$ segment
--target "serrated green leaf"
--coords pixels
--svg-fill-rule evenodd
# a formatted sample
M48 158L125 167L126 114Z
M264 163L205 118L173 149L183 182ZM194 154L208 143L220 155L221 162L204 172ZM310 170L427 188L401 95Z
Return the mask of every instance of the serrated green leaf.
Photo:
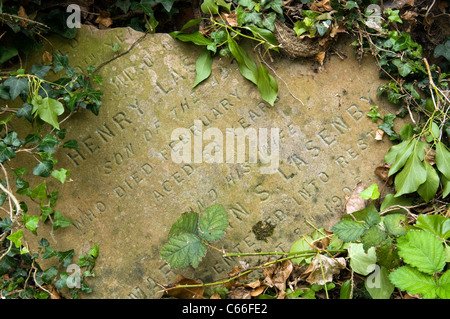
M424 231L414 231L410 230L406 235L397 239L397 245L400 257L402 257L403 261L423 272L429 274L442 271L445 266L446 257L443 244L440 240L428 232Z
M182 233L185 233L198 234L198 214L194 212L188 212L190 213L185 213L181 215L181 216L172 226L169 232L169 238L178 235Z
M434 198L439 187L440 180L438 175L435 169L428 162L424 161L424 166L426 170L426 179L424 183L420 185L418 189L417 190L418 194L427 202Z
M417 153L413 153L409 158L406 163L404 167L401 171L395 178L395 185L397 192L395 195L397 197L401 195L411 193L417 191L420 185L426 181L427 176L427 172Z
M387 238L381 246L377 247L376 248L377 264L384 267L389 270L398 267L400 263L400 258L398 255L398 250L394 242L391 238Z
M185 233L170 238L168 243L163 246L161 250L161 257L167 261L173 268L184 268L190 265L197 267L201 259L205 256L206 252L206 247L198 236L190 233Z
M439 298L444 299L450 299L450 270L447 270L439 279L439 287L438 287L436 292Z
M389 276L390 281L397 287L404 291L406 291L411 294L422 294L423 299L434 299L436 296L437 285L436 287L435 279L431 276L423 273L413 267L407 266L402 266L392 272Z
M278 88L277 82L264 66L261 63L258 69L257 86L262 98L272 106L273 106L276 99L277 98Z
M436 236L447 240L450 236L450 218L447 218L440 215L426 215L422 214L418 216L415 226L421 229L428 231Z
M398 236L405 236L408 230L408 220L406 216L401 214L391 214L384 217L383 222L385 228L389 235Z
M438 142L436 146L436 150L435 159L437 167L442 174L448 179L446 180L450 180L450 153L442 142Z
M371 226L365 233L362 237L363 248L365 252L367 252L369 248L380 245L386 238L386 233L376 226Z
M204 239L208 241L216 240L222 238L225 234L225 229L228 227L227 214L225 210L222 205L214 205L209 207L203 212L199 214L198 231L199 236Z
M370 227L377 224L381 222L381 218L379 213L375 210L371 210L366 214L365 219L364 219L368 227Z
M196 76L193 88L206 79L210 76L212 69L212 58L211 53L209 50L205 49L196 60Z
M49 97L43 98L39 96L35 96L32 101L33 108L32 112L34 116L39 116L40 119L47 123L48 123L54 127L59 130L58 116L64 112L64 107L61 102L58 101Z
M357 221L347 219L343 219L333 226L332 231L335 234L342 240L345 242L350 242L358 240L364 233L367 229L364 224L356 222Z
M350 259L350 266L352 270L361 275L365 276L371 273L374 269L374 265L376 264L377 260L376 252L374 247L370 248L365 254L363 247L363 244L359 244L351 243L348 248L348 252Z

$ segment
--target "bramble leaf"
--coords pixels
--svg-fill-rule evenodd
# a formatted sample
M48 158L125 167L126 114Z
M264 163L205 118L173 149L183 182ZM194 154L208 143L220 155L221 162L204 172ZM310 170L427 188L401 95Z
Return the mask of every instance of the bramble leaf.
M169 232L169 238L180 234L185 233L198 234L198 214L194 212L188 212L190 213L185 213L181 215L181 216L172 226Z
M222 238L225 234L225 229L228 227L227 214L225 210L222 205L214 205L210 207L200 214L199 213L198 232L199 236L204 239L208 241L216 240Z
M423 299L434 299L436 296L436 291L437 287L435 281L435 279L431 276L423 273L413 267L407 266L402 266L392 272L389 276L390 281L397 287L411 294L422 294Z
M170 238L169 242L164 245L161 250L161 257L167 261L173 268L184 268L190 265L197 267L200 261L206 253L206 247L199 237L193 234L189 233L185 233Z
M404 236L398 238L397 243L400 257L402 257L405 262L423 272L429 274L442 271L445 266L446 258L444 247L440 240L428 232L424 231L410 231Z
M350 242L358 240L364 233L367 229L364 224L351 220L347 219L343 219L333 226L332 231L335 234L342 240L345 242Z

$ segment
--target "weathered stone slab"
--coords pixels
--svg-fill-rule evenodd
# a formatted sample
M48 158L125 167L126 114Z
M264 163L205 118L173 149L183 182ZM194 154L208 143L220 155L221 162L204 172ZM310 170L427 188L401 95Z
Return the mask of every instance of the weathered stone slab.
M230 226L223 240L215 244L230 251L243 252L262 250L289 250L290 245L302 235L314 231L307 221L318 227L330 228L340 217L345 206L345 198L360 180L369 184L379 181L373 172L391 145L389 141L374 141L376 126L366 115L372 105L378 105L384 114L392 110L388 104L376 98L376 89L381 84L373 60L366 59L360 66L347 42L339 45L348 56L344 61L333 55L319 71L310 63L274 57L273 68L303 105L291 95L279 78L279 99L272 108L262 100L256 87L241 76L235 62L225 58L214 58L212 77L194 89L195 61L200 51L196 46L179 42L164 34L147 35L128 53L104 66L100 73L103 77L103 106L98 117L83 111L63 124L68 133L66 139L78 139L79 150L61 150L57 156L58 167L71 168L73 181L63 185L58 206L73 222L74 226L58 230L56 246L61 249L75 248L77 253L86 252L94 240L101 247L95 270L96 276L90 283L95 292L88 297L105 298L156 298L160 289L154 282L168 283L174 281L178 272L160 260L159 250L166 241L170 227L184 211L200 211L213 204L222 204L228 213ZM279 167L274 174L262 174L260 168L266 165L261 163L176 163L171 159L172 133L176 128L187 128L193 132L204 131L211 127L218 128L225 137L226 128L279 128ZM143 35L130 29L118 29L105 31L83 28L75 40L55 45L63 53L68 53L71 65L97 65L114 57L112 46L117 42L123 52ZM235 265L235 260L224 260L218 252L210 250L198 269L182 270L184 275L207 281L223 278ZM260 221L275 225L273 235L264 241L257 239L251 228ZM195 124L202 120L202 128Z

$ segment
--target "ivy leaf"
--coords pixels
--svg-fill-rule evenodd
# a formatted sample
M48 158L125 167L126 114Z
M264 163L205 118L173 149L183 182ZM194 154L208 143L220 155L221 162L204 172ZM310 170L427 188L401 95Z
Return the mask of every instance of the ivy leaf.
M404 236L398 238L397 243L400 257L402 257L405 262L423 272L430 274L442 271L445 266L446 260L446 256L442 242L437 238L428 232L422 231L410 231Z
M258 89L263 99L269 103L272 107L274 104L275 99L276 101L278 90L278 86L276 81L264 66L260 64L258 71L257 83Z
M412 267L408 266L402 266L392 272L389 276L390 281L397 287L411 294L422 294L423 299L434 299L436 296L436 285L435 280L431 275L427 275Z
M428 203L430 200L434 198L439 187L440 180L438 175L434 168L426 161L423 162L424 166L426 170L426 178L425 182L421 185L419 187L417 190L418 194Z
M69 219L68 219L63 216L62 215L60 211L56 211L54 214L53 230L55 230L59 228L67 227L73 224L72 223Z
M212 69L212 58L211 53L209 50L205 49L196 60L196 76L193 88L206 79L210 76Z
M347 219L343 219L333 226L332 231L335 234L342 240L345 242L350 242L358 240L365 232L367 229L364 224L356 222L357 221Z
M56 276L58 273L58 269L55 267L57 266L51 266L51 267L47 269L43 272L41 277L42 281L48 284L50 284L52 280L52 278Z
M49 177L54 164L52 160L50 159L44 159L44 160L35 166L33 170L33 174L38 176L45 177Z
M415 226L421 229L428 231L434 235L447 240L450 236L450 218L447 218L440 215L428 215L420 214L417 219Z
M75 139L72 139L64 143L62 147L65 148L73 149L77 149L79 148L78 143Z
M61 170L53 170L51 174L51 176L52 176L57 179L63 184L65 183L66 178L70 175L71 171L63 168L59 169Z
M360 193L360 196L366 200L370 199L374 200L378 198L380 195L378 188L378 184L374 183L365 190Z
M197 234L198 232L198 214L194 212L189 212L191 213L186 213L182 214L180 218L173 224L169 232L169 238L180 234L185 233Z
M58 116L64 112L64 106L58 101L49 97L43 98L39 96L35 96L32 101L33 108L32 112L34 116L39 116L43 121L48 123L57 129L60 130L58 122Z
M25 227L31 231L35 233L36 230L38 226L38 224L40 220L40 216L34 216L24 213L23 216L23 222L25 223Z
M436 146L436 152L435 159L437 167L442 174L448 179L446 180L450 180L450 153L442 142L438 142Z
M73 256L74 256L74 250L72 249L67 251L62 252L60 251L56 252L56 257L61 261L63 266L66 267L67 267L71 264Z
M199 19L193 19L189 21L184 25L183 26L180 30L181 31L182 31L189 28L197 25L204 19L201 18L197 18Z
M10 97L13 101L21 94L27 94L29 89L28 80L24 78L20 77L21 78L15 77L11 77L7 79L3 82L4 86L9 88L9 93Z
M47 192L46 181L43 181L43 182L35 187L32 191L29 197L36 198L42 201L46 199L47 197Z
M40 143L37 148L38 151L43 152L47 152L51 154L54 154L55 150L55 146L61 143L55 136L51 134L46 134Z
M15 248L20 248L22 244L21 242L21 238L23 238L23 232L20 228L19 230L13 233L6 237L9 240L17 247Z
M387 194L383 200L383 201L380 208L380 212L383 212L393 206L397 205L406 207L412 205L412 200L414 199L403 196L395 197L394 194ZM390 209L389 214L402 213L407 213L406 210L398 208L400 209L396 210L391 210Z
M189 233L185 233L170 238L169 242L164 245L161 250L161 257L167 261L173 268L184 268L190 265L197 267L201 259L205 256L206 252L206 247L199 237L193 234Z
M216 240L222 238L225 234L225 229L228 227L227 214L225 210L222 205L214 205L209 207L203 212L199 215L198 232L199 236L207 241L211 241Z
M16 156L15 152L9 147L6 145L4 141L0 141L0 162L3 163L7 161L12 158L15 158Z
M387 238L381 246L374 248L376 249L377 263L378 264L390 270L398 267L400 262L400 258L398 255L398 250L394 242L391 238Z
M395 195L397 197L404 194L411 193L417 190L421 184L425 182L427 178L427 172L420 159L417 153L415 153L410 156L401 172L396 175L395 180L395 185L397 192Z

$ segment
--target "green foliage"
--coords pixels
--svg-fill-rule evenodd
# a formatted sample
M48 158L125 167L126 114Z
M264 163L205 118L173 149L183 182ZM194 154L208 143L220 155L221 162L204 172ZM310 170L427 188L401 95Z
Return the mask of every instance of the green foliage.
M238 38L247 38L265 46L267 50L278 51L277 44L273 31L276 14L282 14L281 6L285 4L281 1L266 1L259 3L252 1L239 1L239 5L236 9L237 19L237 26L232 26L221 18L223 20L213 18L221 12L230 12L232 2L226 2L222 0L207 0L202 3L201 9L204 13L212 15L210 19L204 21L210 24L207 29L209 35L205 37L206 32L197 31L186 33L187 30L200 24L202 19L189 20L179 31L170 32L170 36L185 42L191 42L199 46L204 46L205 48L196 60L196 77L193 88L209 78L212 70L213 56L217 54L234 58L237 62L242 76L256 85L263 99L271 105L274 105L278 91L277 82L261 62L257 65L238 42ZM266 11L271 11L263 21L262 14Z
M169 232L169 241L161 249L161 257L167 261L173 268L184 268L190 265L197 267L202 258L205 256L207 249L207 242L221 239L225 234L225 230L228 226L227 217L227 213L221 205L214 205L199 214L193 212L183 214L172 226Z

